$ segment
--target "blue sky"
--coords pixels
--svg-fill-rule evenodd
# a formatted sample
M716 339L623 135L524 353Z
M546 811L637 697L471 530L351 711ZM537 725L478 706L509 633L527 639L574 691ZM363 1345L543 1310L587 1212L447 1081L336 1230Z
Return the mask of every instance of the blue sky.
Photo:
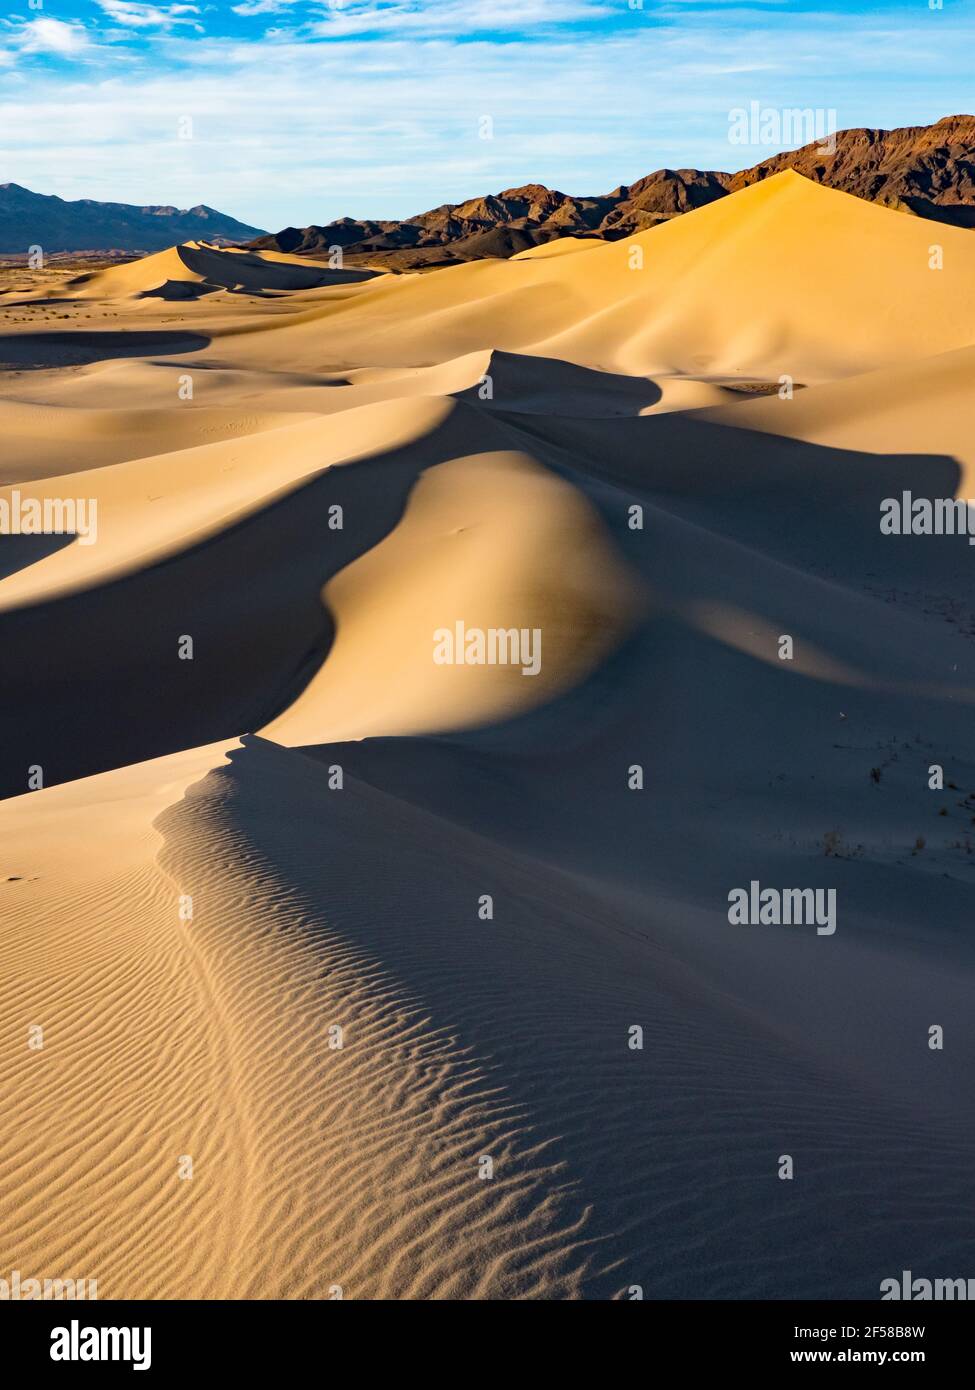
M141 203L209 204L261 227L324 222L341 215L395 217L534 180L575 193L602 193L663 165L738 169L768 155L772 147L729 143L729 111L750 105L835 111L836 126L921 124L974 108L975 0L880 0L874 4L792 0L288 0L155 4L124 0L16 0L0 20L0 177L46 193Z

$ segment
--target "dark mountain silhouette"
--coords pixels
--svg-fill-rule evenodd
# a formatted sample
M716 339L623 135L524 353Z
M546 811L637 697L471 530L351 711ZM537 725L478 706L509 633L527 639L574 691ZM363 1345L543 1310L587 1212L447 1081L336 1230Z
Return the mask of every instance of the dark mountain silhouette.
M31 246L40 246L45 253L95 251L154 252L188 240L204 240L220 244L247 242L261 233L261 229L245 224L202 204L184 211L170 206L139 206L117 203L104 203L86 199L69 202L55 196L40 195L12 182L0 185L0 252L8 254L26 253Z
M789 168L817 182L913 215L975 228L975 116L957 114L930 125L887 130L858 128L836 133L833 153L816 143L775 155L740 173L665 168L602 196L575 197L535 184L438 208L403 221L356 221L348 218L323 226L292 228L254 240L252 246L320 257L336 245L351 262L369 261L403 269L446 264L489 256L504 257L565 235L618 239L649 228Z

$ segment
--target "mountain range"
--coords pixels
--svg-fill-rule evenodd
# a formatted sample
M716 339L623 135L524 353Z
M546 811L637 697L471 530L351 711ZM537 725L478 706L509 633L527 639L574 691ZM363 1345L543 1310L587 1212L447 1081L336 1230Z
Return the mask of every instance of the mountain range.
M53 196L38 194L15 183L0 184L0 253L23 254L36 244L46 253L96 251L155 252L189 240L204 240L216 244L240 243L261 235L262 229L241 222L202 204L184 211L171 206L144 206L99 202L88 199L69 201Z
M739 173L664 168L604 195L575 197L536 183L440 207L402 221L341 219L323 226L291 227L253 241L253 247L316 257L339 245L350 263L367 260L403 270L489 257L506 257L564 236L617 240L709 203L789 168L814 181L905 212L962 227L975 227L975 115L955 115L928 126L913 126L891 130L856 128L836 133L833 153L816 142L771 157Z
M404 220L363 220L346 217L330 223L266 233L202 204L190 209L66 200L33 192L14 183L0 184L0 253L21 253L38 244L47 252L115 251L151 253L185 241L205 241L216 245L237 244L317 258L339 245L347 262L379 264L396 269L421 268L491 257L506 257L565 236L618 240L717 200L789 168L814 181L907 213L962 227L975 227L975 115L954 115L927 126L910 126L892 130L857 128L836 133L832 152L815 143L774 155L739 173L664 168L603 195L572 196L536 183L436 208Z

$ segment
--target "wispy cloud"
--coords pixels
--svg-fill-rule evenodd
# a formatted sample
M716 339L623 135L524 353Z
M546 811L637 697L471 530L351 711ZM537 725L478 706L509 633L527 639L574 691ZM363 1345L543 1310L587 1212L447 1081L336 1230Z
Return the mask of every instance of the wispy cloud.
M334 4L325 6L322 17L308 25L309 35L325 38L338 38L353 35L422 35L429 36L495 33L528 35L560 26L587 23L606 19L611 13L605 0L435 0L388 0L385 4L371 0L337 0Z
M237 15L247 17L276 13L292 10L297 0L242 0L244 2L231 6L232 12Z
M137 2L137 0L94 0L99 8L113 21L129 29L141 30L148 29L169 29L175 25L189 23L202 30L193 17L201 14L200 8L192 4L157 5Z

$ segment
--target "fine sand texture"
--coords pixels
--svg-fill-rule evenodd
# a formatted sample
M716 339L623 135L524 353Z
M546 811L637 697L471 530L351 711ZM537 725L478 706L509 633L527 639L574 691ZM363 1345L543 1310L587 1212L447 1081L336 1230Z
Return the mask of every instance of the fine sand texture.
M99 1298L473 1299L876 1298L886 1277L975 1278L975 1154L972 900L975 872L975 550L964 535L885 535L878 524L885 498L975 498L975 239L783 174L614 244L570 239L514 257L404 275L195 243L0 298L0 516L85 503L90 534L0 534L0 1275L96 1279ZM729 922L729 893L752 884L835 893L835 927ZM492 659L451 662L473 633L504 635Z

